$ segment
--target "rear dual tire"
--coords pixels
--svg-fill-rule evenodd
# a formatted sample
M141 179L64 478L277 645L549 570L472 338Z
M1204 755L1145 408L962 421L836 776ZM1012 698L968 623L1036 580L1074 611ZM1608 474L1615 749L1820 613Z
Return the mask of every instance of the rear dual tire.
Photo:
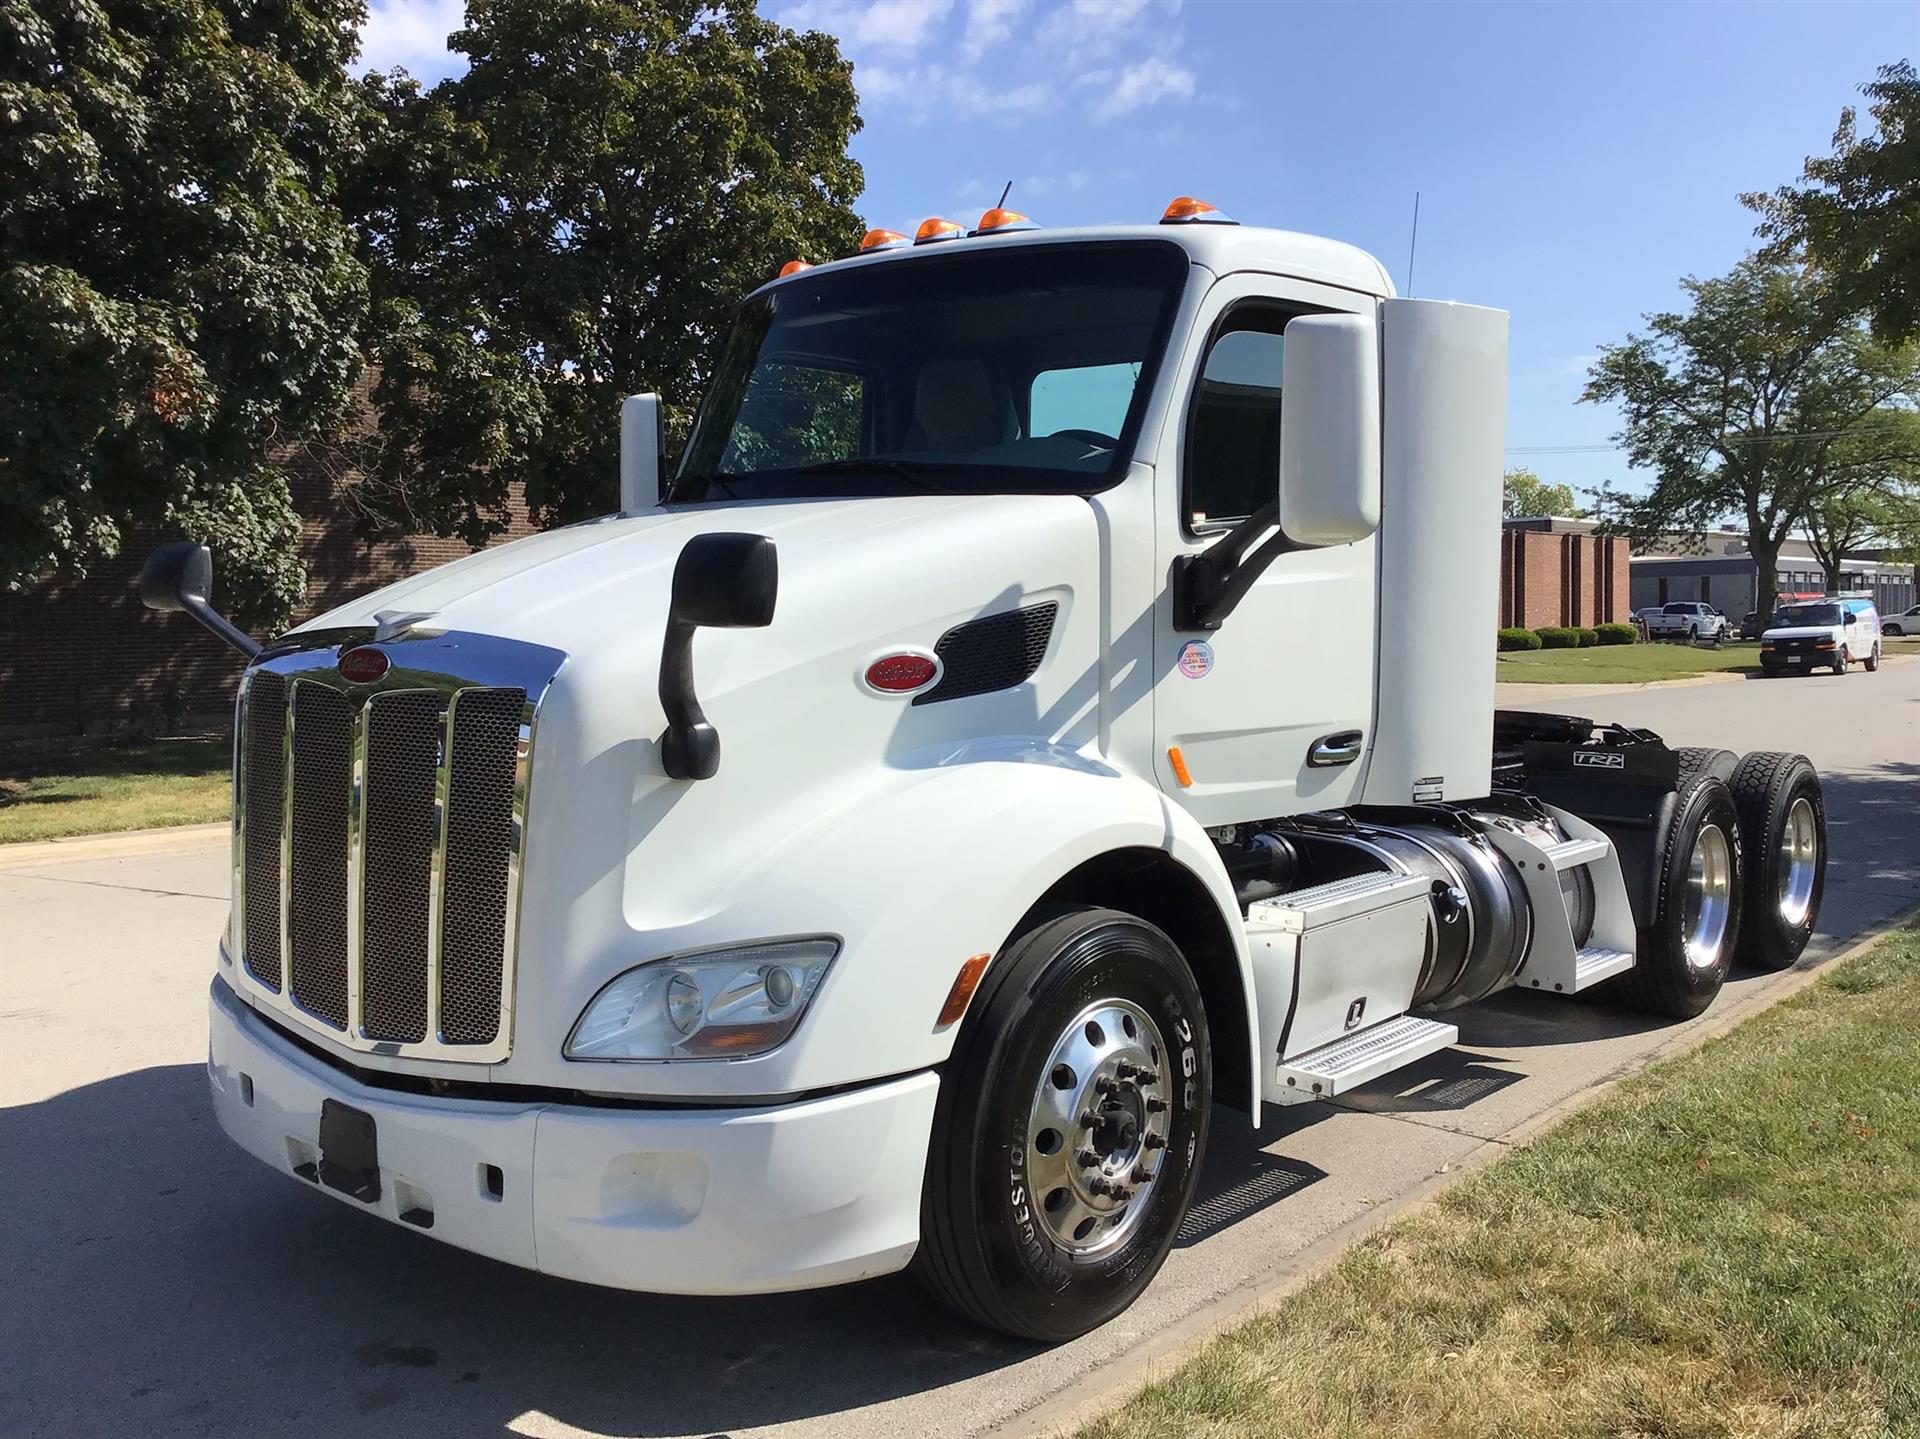
M1742 759L1728 782L1740 816L1746 851L1746 901L1741 956L1766 968L1785 969L1795 964L1811 936L1824 893L1827 840L1823 793L1814 767L1803 755L1777 752L1753 752Z
M1047 917L1010 943L987 972L941 1079L922 1202L921 1239L911 1270L937 1299L983 1325L1045 1343L1068 1340L1106 1323L1131 1305L1163 1264L1191 1198L1207 1134L1212 1078L1208 1031L1198 987L1179 950L1161 930L1136 917L1110 909L1076 908Z

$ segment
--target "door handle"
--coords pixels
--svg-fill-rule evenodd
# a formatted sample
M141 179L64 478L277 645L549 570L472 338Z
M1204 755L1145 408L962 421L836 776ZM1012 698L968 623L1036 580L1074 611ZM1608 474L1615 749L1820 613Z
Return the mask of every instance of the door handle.
M1319 739L1310 748L1307 761L1309 767L1335 767L1350 764L1360 756L1363 746L1363 733L1357 729L1330 734Z

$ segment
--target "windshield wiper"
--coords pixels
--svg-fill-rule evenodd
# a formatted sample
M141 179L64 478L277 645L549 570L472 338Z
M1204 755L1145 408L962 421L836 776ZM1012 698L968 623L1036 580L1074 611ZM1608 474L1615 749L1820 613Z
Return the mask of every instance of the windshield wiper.
M665 498L666 503L690 501L703 496L712 488L718 488L726 498L736 499L740 498L731 488L727 481L744 479L748 476L735 472L718 471L677 476L669 486Z
M806 475L881 473L904 479L930 492L935 488L928 477L973 467L940 461L908 461L879 457L848 457L811 463L791 468L792 473Z

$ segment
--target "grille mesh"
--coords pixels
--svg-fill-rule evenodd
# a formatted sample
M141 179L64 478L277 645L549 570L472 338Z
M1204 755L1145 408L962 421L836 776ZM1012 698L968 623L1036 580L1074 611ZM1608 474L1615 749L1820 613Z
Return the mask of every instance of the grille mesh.
M941 702L1007 689L1025 683L1037 670L1046 652L1057 613L1057 603L1050 602L967 621L947 631L936 643L935 651L943 663L941 682L913 699L915 705Z
M362 1027L370 1039L415 1043L426 1038L432 862L436 839L436 782L442 731L442 697L431 692L402 692L376 697L369 706L365 813L362 856L363 890Z
M244 965L260 983L277 992L282 980L280 885L284 804L285 681L280 675L262 670L251 679L246 703L242 783L244 889L242 899Z
M293 687L293 736L292 812L290 838L291 892L298 902L295 922L289 926L292 997L306 1009L340 1030L348 1023L348 829L352 781L351 760L353 717L350 701L343 692L321 685L296 682Z
M447 817L441 967L440 1030L447 1044L487 1044L497 1036L501 1018L501 987L513 836L512 794L521 719L526 696L524 689L472 689L461 692L454 704Z

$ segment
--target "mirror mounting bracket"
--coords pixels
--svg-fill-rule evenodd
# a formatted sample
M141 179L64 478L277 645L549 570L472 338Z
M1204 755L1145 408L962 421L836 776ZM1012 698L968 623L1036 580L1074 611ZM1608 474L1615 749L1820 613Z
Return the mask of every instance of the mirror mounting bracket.
M1313 548L1295 541L1278 528L1279 508L1277 500L1261 507L1226 533L1204 552L1175 558L1172 574L1173 628L1183 631L1217 631L1264 570L1282 554ZM1271 529L1274 533L1262 543L1254 544Z

